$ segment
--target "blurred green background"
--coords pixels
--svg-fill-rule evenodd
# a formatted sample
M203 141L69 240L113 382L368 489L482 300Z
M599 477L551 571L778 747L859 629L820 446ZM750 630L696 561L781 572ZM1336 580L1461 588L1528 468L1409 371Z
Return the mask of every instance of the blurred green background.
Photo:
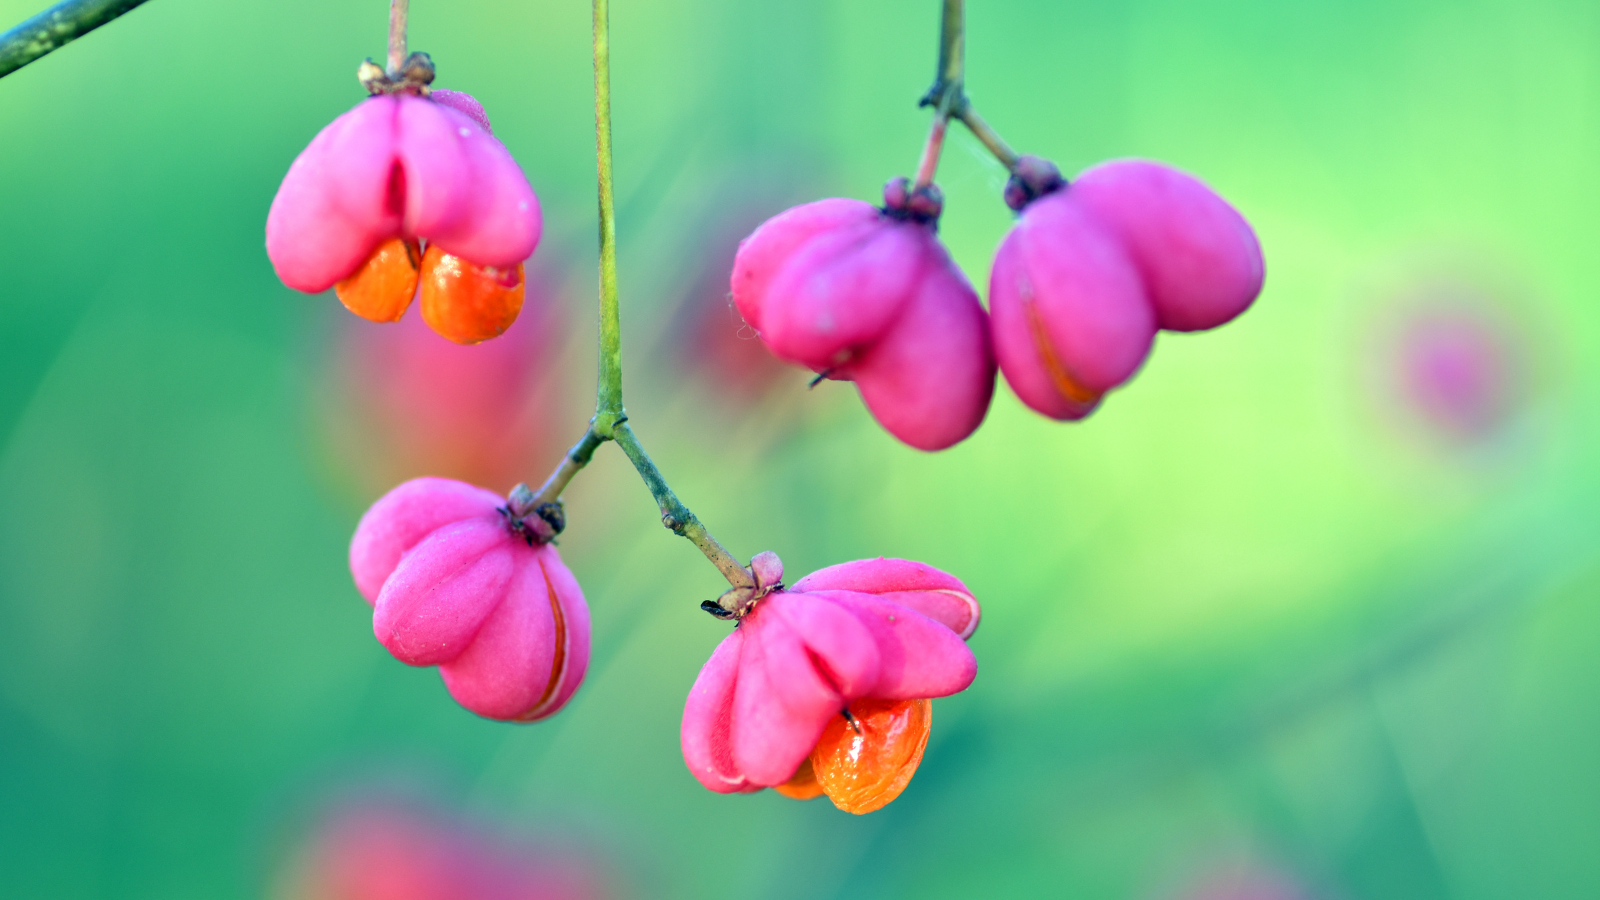
M926 762L901 800L862 819L773 795L721 797L702 790L681 763L677 719L697 669L728 627L697 610L720 581L688 544L667 534L621 455L608 447L571 488L562 552L584 585L596 622L589 681L562 715L533 727L483 722L452 704L434 672L404 668L379 647L344 563L355 519L383 487L338 439L341 349L355 324L331 296L300 296L276 281L262 247L265 211L291 159L325 123L360 99L355 63L383 52L386 3L156 1L0 82L0 869L7 897L266 897L318 811L352 791L404 791L510 831L554 835L599 857L622 895L666 897L1571 898L1600 896L1599 407L1600 7L1588 2L973 2L969 8L968 92L1012 144L1076 170L1109 156L1150 155L1202 175L1253 220L1269 260L1266 293L1242 319L1211 335L1163 335L1143 373L1080 426L1035 417L1004 388L976 436L938 456L907 450L874 426L847 384L802 390L807 373L789 369L753 400L692 348L696 315L732 330L719 280L739 233L787 204L830 194L875 199L882 181L913 168L929 119L914 106L934 72L935 0L619 0L613 7L615 122L628 405L635 427L681 495L738 554L777 549L791 574L880 553L920 559L961 576L985 605L974 688L938 704ZM547 235L536 257L565 330L540 363L557 396L522 478L539 480L581 430L593 376L593 130L586 3L414 2L411 46L433 54L442 86L475 92L544 201ZM1491 409L1457 429L1405 380L1417 309L1489 323ZM998 200L1004 173L962 132L946 148L942 235L979 289L1011 215ZM41 0L0 0L0 25L34 14Z

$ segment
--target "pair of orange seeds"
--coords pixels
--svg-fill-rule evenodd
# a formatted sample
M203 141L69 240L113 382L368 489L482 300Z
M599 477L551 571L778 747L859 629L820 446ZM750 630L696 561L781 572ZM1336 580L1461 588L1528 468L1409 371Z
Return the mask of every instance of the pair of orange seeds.
M524 265L507 268L480 266L429 245L424 253L417 242L394 238L379 246L358 271L334 286L338 298L351 312L375 322L398 322L420 287L422 315L427 324L440 335L459 344L474 344L500 335L517 319L525 297Z
M840 810L860 815L874 811L894 800L906 787L922 759L931 727L931 700L925 699L894 701L868 699L852 702L842 714L829 721L810 756L788 782L773 789L793 799L809 800L825 793Z

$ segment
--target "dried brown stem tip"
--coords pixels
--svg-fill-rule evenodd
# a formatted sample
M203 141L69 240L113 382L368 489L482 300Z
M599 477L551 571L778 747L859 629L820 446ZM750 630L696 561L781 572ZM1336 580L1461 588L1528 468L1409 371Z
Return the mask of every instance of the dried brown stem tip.
M1019 212L1032 201L1064 187L1067 183L1053 163L1040 157L1024 155L1018 158L1004 191L1004 200L1010 208Z
M391 78L387 72L369 58L363 61L358 68L358 80L371 95L409 93L420 96L428 96L430 87L436 76L436 70L429 54L420 51L411 53L405 60L398 79Z
M506 506L501 509L511 530L524 538L530 545L549 543L565 529L564 507L560 501L544 502L524 483L519 483L508 496Z
M763 551L755 556L747 569L755 583L751 586L735 587L725 592L714 601L703 601L701 608L720 619L737 619L748 613L757 601L769 594L782 589L783 564L774 551Z
M936 221L942 211L943 201L942 192L936 185L930 184L916 188L908 177L901 176L890 180L883 190L884 212L888 215L924 223Z

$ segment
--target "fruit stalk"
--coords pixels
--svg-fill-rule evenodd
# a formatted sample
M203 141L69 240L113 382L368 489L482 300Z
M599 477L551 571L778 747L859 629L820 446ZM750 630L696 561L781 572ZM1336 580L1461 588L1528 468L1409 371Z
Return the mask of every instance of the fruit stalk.
M694 543L734 587L754 587L755 581L749 570L715 539L695 515L677 498L627 423L622 392L619 307L617 285L609 69L609 0L593 0L593 40L599 223L599 305L600 309L599 364L596 413L586 434L561 463L537 494L538 502L552 502L602 441L616 440L638 472L660 508L663 525Z
M410 0L391 0L390 21L386 70L389 79L398 80L401 76L406 56L408 9Z
M575 475L590 462L595 451L604 440L590 427L577 444L573 446L535 494L529 504L529 508L537 508L542 504L555 502Z
M969 102L963 102L959 113L955 115L984 146L1010 171L1014 171L1020 157L982 118Z
M935 108L935 118L916 178L916 186L921 187L931 183L944 137L947 120L953 118L962 122L1010 172L1020 157L977 112L964 92L964 0L943 0L938 65L934 83L919 104Z
M700 521L676 496L644 449L629 425L624 422L616 425L614 438L633 464L658 504L663 525L675 533L688 539L717 567L729 584L736 588L754 588L756 584L752 573L715 539Z
M620 316L618 300L613 185L611 115L609 69L609 0L593 0L593 42L598 190L599 256L599 301L600 323L597 407L593 428L604 439L610 439L617 424L626 418L623 410L620 350Z

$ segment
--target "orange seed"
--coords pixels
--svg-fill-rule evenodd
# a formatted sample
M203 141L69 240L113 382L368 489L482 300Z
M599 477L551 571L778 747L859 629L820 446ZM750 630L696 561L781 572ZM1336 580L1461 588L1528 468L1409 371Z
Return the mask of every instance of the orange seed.
M823 790L815 776L811 760L808 756L801 764L792 778L786 783L774 786L774 790L783 795L796 800L810 800L822 794Z
M515 321L523 305L525 293L524 269L522 264L506 268L480 266L445 252L431 244L422 260L421 298L423 319L438 334L459 344L473 344L498 336Z
M855 726L842 714L829 722L812 753L810 762L818 784L839 809L855 814L864 814L878 809L895 799L906 787L923 757L931 726L931 700L923 699L895 701L868 699L851 702L847 709L854 718Z
M361 317L378 322L392 322L400 319L412 300L418 284L418 264L421 257L420 247L416 243L394 238L380 245L358 270L334 286L336 294L345 307Z

